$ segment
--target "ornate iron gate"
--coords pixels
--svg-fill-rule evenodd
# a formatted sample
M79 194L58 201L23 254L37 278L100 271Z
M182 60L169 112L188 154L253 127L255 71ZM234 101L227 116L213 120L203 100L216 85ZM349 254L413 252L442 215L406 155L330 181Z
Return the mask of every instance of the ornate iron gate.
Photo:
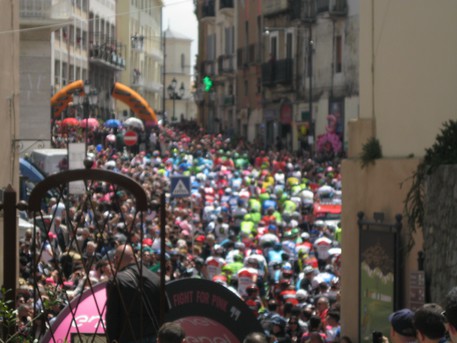
M105 325L104 321L105 305L98 297L101 290L103 270L109 275L117 273L113 267L113 251L116 244L129 243L139 252L135 258L137 265L142 265L143 247L142 243L145 231L145 216L154 214L148 208L148 195L143 187L134 179L118 173L89 168L87 169L71 170L50 176L41 182L32 190L27 208L34 219L34 226L31 251L33 260L30 279L33 286L32 295L34 300L33 319L24 334L44 342L84 341L88 342L105 341L104 334ZM79 309L85 301L89 301L91 313L82 319ZM78 181L84 190L79 195L71 194L68 189ZM56 322L57 315L65 309L68 318L65 323L60 316ZM85 325L88 321L93 329L88 332Z

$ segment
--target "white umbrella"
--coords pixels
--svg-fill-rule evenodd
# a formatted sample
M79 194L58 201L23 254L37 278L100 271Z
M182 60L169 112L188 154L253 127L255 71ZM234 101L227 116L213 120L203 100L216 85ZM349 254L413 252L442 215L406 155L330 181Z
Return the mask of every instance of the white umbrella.
M124 126L137 128L138 129L144 130L144 123L138 118L134 117L130 117L124 121Z

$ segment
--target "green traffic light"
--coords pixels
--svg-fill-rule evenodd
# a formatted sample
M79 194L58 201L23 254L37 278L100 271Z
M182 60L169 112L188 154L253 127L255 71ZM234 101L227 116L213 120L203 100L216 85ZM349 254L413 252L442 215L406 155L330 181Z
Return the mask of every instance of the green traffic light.
M204 88L205 92L209 92L212 88L213 84L213 82L209 76L205 76L203 79Z

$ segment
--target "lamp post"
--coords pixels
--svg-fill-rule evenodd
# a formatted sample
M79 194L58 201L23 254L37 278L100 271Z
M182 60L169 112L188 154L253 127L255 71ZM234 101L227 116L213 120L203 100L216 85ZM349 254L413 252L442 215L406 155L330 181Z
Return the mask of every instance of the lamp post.
M95 88L91 87L90 83L86 80L84 84L84 95L77 93L73 94L73 102L78 105L83 105L83 113L85 121L86 126L85 127L85 159L87 156L87 147L88 129L89 125L88 120L90 117L90 109L97 104L98 100L98 93Z
M177 99L179 100L183 98L185 91L184 83L182 82L180 87L178 91L176 88L177 86L177 82L175 78L173 78L170 85L167 87L169 98L173 100L173 109L172 122L176 121L175 106L175 102Z

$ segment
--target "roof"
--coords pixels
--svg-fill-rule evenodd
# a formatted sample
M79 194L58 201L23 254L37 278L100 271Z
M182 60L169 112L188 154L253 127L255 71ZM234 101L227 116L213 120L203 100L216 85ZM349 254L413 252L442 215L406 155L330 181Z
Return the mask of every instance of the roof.
M192 41L193 39L187 36L176 31L172 31L169 27L164 33L165 40L166 39L176 39Z

